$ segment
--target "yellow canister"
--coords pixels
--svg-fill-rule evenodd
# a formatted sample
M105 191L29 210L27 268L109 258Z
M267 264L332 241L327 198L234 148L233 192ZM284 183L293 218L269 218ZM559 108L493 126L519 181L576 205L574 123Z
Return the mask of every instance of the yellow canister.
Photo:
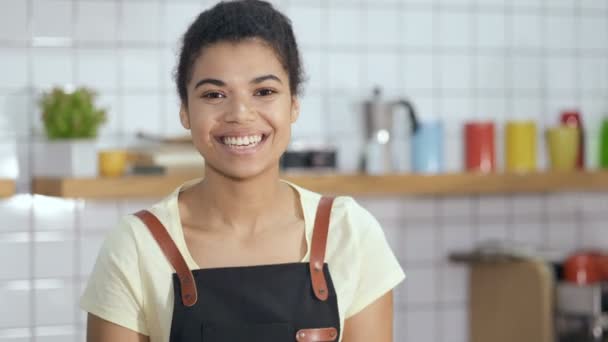
M505 170L508 172L532 172L537 170L537 133L536 124L532 121L507 121L505 129Z
M576 169L579 150L580 138L580 132L578 128L573 126L558 126L547 129L545 136L549 161L549 165L552 170L567 171L571 171Z

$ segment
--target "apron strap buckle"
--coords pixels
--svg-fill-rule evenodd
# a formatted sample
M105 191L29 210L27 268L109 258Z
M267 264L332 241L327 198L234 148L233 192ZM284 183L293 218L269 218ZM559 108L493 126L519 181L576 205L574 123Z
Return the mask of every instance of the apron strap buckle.
M338 333L336 328L331 327L329 328L305 329L300 329L296 334L296 340L299 342L328 342L335 341L337 337Z

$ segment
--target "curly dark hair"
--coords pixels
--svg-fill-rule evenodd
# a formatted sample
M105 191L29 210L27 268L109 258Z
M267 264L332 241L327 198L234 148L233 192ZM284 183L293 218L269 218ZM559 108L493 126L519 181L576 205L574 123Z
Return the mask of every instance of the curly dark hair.
M288 73L291 93L295 95L300 93L303 74L301 59L290 19L276 9L269 2L258 0L240 0L236 1L222 1L211 8L202 12L190 26L185 33L182 40L182 46L176 71L175 79L179 95L183 104L187 106L187 85L191 80L193 67L196 60L201 54L204 48L214 43L225 41L237 42L251 38L260 38L273 49L283 67Z

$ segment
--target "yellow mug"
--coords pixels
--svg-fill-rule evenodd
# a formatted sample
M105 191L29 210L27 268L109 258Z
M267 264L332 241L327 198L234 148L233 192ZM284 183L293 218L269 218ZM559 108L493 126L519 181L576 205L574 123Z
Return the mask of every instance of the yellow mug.
M545 134L547 148L548 152L550 169L554 170L567 171L576 169L580 138L579 140L580 132L577 127L569 126L557 126L548 129Z
M505 134L505 168L507 172L532 172L537 170L537 143L536 124L532 121L509 121L506 123Z
M98 156L99 174L104 177L117 177L122 176L125 172L127 164L127 159L128 153L124 150L106 150L98 152Z

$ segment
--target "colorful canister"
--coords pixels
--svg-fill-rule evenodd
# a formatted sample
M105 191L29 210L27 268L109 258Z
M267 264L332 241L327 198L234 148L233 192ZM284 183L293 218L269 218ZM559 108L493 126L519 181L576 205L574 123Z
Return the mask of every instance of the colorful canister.
M559 126L548 128L545 134L550 169L560 171L571 171L580 167L579 161L580 151L580 131L578 127L574 126L567 126L561 125Z
M604 169L608 169L608 118L605 118L602 123L600 133L600 158L599 162L600 168Z
M440 121L429 121L425 122L420 122L418 128L412 138L412 154L412 168L414 172L420 173L435 174L443 171L443 127Z
M560 118L561 124L564 125L577 128L579 133L578 134L578 139L579 139L577 155L576 165L578 169L585 169L585 135L584 128L582 122L582 117L580 113L575 110L571 111L563 111Z
M495 126L493 122L467 122L464 127L465 149L465 167L467 171L474 172L494 172L496 167L495 154Z
M537 170L537 141L536 124L532 121L507 121L505 129L505 168L507 172L531 172Z

